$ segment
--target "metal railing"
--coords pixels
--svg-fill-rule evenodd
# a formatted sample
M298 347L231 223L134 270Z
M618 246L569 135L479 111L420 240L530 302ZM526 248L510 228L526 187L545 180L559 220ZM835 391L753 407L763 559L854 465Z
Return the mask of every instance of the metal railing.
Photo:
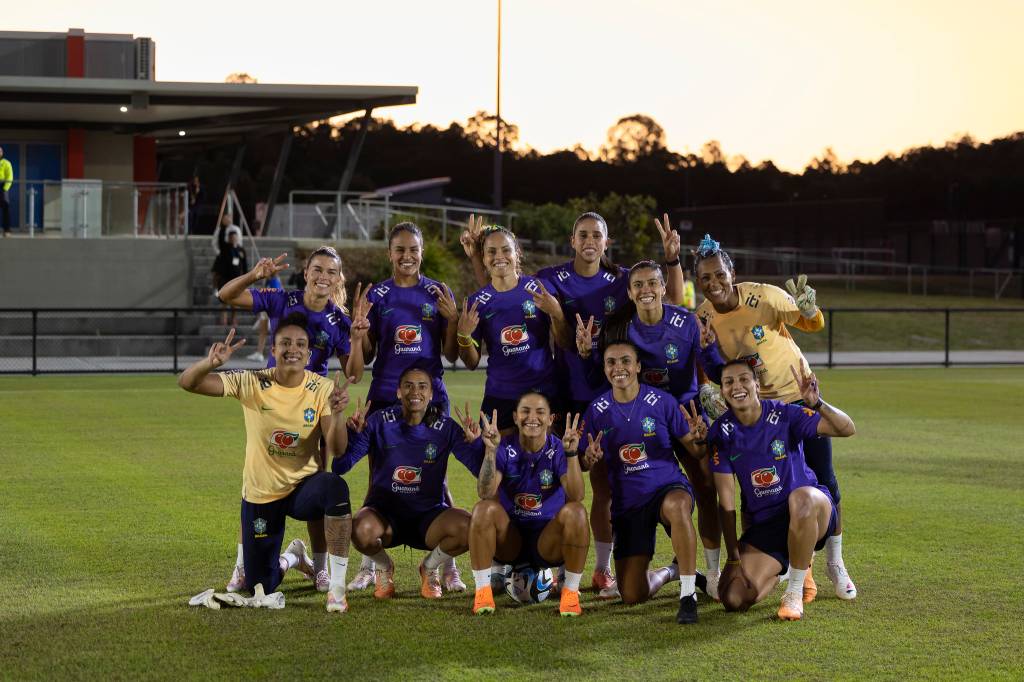
M226 308L0 309L0 374L149 373L178 372L206 354L211 344L224 338L230 325L236 328L236 338L247 338L247 344L232 358L230 367L264 367L269 341L261 359L249 357L257 348L258 334L251 311L238 311L234 321ZM907 366L1024 365L1024 308L826 308L826 330L810 335L791 328L794 337L813 366L841 367L866 366Z

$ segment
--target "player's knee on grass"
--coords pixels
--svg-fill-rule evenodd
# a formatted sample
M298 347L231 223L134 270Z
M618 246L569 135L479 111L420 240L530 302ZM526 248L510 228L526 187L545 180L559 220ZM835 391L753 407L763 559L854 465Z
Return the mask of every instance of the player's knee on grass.
M743 576L736 572L729 577L727 582L720 582L718 587L720 600L726 611L735 612L747 611L755 602L756 594Z
M352 540L358 550L364 554L374 554L381 549L383 536L386 530L377 515L372 512L363 511L357 514L353 522Z

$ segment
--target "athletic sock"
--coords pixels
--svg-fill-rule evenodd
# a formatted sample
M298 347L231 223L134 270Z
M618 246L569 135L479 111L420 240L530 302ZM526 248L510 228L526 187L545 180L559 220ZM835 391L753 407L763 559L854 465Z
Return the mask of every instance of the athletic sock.
M282 572L285 572L287 570L296 566L298 562L298 557L291 553L286 552L280 555L280 558L282 562Z
M441 550L440 546L433 549L425 558L423 561L424 570L432 571L437 569L442 564L453 558Z
M829 537L826 541L826 559L827 563L841 565L843 564L842 551L842 534L838 534Z
M346 578L348 562L348 558L329 554L330 576L330 589L344 592L346 588Z
M680 598L691 596L695 598L696 583L695 585L696 575L679 575L680 585Z
M595 546L596 556L595 571L610 572L610 559L613 551L614 543L595 541Z
M800 596L802 599L803 591L803 586L806 574L808 569L798 570L791 564L789 568L789 577L786 590Z
M569 590L579 592L580 583L582 578L582 573L576 573L568 571L565 571L564 577L563 588Z
M705 548L703 549L706 562L708 575L712 575L720 573L720 548L715 548L711 549Z
M364 554L361 561L360 565L359 570L366 570L372 572L374 569L374 560L369 556Z
M390 562L390 559L384 549L382 549L376 554L371 557L371 561L376 565L383 567L388 566Z
M505 566L503 563L492 560L491 569L491 573L499 575L504 576L505 572Z
M242 543L238 543L237 548L236 558L236 562L235 566L239 568L244 568L243 549Z
M479 590L485 587L490 587L491 568L478 570L474 569L472 572L476 590Z
M665 567L669 573L669 579L665 582L670 582L679 578L680 576L678 565L678 563L674 562Z
M671 574L671 568L663 567L658 569L648 570L647 576L649 592L649 596L652 597L670 580Z
M317 573L327 568L328 560L328 554L325 552L322 553L318 552L313 553L314 572Z

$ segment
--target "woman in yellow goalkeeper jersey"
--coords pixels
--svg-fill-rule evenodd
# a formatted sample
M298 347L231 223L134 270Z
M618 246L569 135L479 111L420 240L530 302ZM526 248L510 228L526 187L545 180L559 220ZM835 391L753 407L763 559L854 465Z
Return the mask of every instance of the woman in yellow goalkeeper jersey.
M788 330L788 325L809 333L824 329L824 318L817 306L815 292L807 283L804 275L785 283L789 292L769 284L736 281L735 267L728 253L709 235L705 235L695 253L694 277L705 298L696 311L703 327L701 345L715 344L722 357L703 369L717 383L724 362L744 358L752 368L759 383L761 397L802 405L800 387L794 379L791 367L809 374L809 365ZM831 440L826 437L812 437L803 442L804 456L819 482L827 487L839 511L840 492L832 464ZM834 533L826 543L826 569L839 598L848 600L856 597L856 588L845 567L842 556L842 516L840 510ZM805 577L804 599L807 603L815 598L817 587L809 570ZM704 405L710 416L717 417L721 412L709 399Z

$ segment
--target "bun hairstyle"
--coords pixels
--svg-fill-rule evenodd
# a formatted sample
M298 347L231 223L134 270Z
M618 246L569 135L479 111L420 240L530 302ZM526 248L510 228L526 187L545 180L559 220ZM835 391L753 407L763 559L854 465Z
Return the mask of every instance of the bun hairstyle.
M322 245L311 252L305 263L304 272L308 269L309 265L316 256L324 256L329 257L337 261L339 266L339 281L329 295L330 300L344 313L349 314L345 304L347 300L347 294L345 288L346 281L343 270L341 257L334 247L327 245Z
M308 320L307 316L300 312L292 312L286 316L280 321L275 329L273 340L275 342L279 332L286 327L293 326L301 328L306 334L308 340L312 341L312 336L309 331L308 324Z
M734 262L726 251L722 249L720 243L706 233L693 253L695 259L693 269L694 276L697 277L697 269L701 261L717 256L720 257L724 266L731 271L735 271Z
M483 255L483 247L486 240L495 233L501 233L505 235L512 241L517 258L516 273L522 276L522 266L523 254L519 243L514 233L506 227L498 225L485 225L482 229L475 245L476 253L479 254L481 259Z
M606 221L599 213L592 211L587 211L578 216L573 224L572 235L575 236L575 231L581 222L588 220L592 220L600 224L603 229L606 240L609 235L609 229ZM600 265L609 272L615 275L616 279L620 278L621 272L620 268L610 259L607 250L600 256Z
M417 237L421 245L425 242L423 236L421 229L414 223L409 221L405 221L395 224L390 230L388 234L388 246L390 249L391 243L400 232L407 232Z
M625 304L607 319L604 327L601 331L599 343L602 356L607 347L615 343L626 343L633 345L628 338L628 328L631 321L637 312L636 306L632 299L627 297ZM636 263L630 268L628 276L630 280L635 272L648 269L655 270L664 285L665 277L660 265L654 260L644 260Z

